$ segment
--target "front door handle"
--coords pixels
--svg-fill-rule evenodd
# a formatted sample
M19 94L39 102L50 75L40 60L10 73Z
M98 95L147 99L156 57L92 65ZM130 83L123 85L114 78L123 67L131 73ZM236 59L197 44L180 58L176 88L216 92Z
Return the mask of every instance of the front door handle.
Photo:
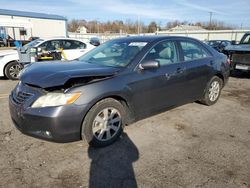
M171 74L166 73L165 76L168 81L171 77Z
M179 74L183 73L185 70L185 68L177 68L176 73Z

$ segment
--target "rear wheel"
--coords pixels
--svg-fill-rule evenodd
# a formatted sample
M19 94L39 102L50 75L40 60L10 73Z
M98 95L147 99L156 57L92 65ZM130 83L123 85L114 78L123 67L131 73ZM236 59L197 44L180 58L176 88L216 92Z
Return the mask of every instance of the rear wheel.
M209 106L215 104L219 98L220 96L223 82L219 77L215 76L210 80L210 81L206 89L203 99L201 100L201 104L202 103Z
M126 118L126 114L124 106L118 101L111 98L107 98L107 99L102 100L93 106L87 114L82 124L82 138L84 138L89 144L90 145L96 147L103 147L111 144L116 140L118 139L121 134L123 130L123 126Z
M7 65L5 68L5 76L9 79L13 80L17 80L18 79L18 75L19 73L22 69L22 65L16 61L12 61L14 62L11 62L8 64Z

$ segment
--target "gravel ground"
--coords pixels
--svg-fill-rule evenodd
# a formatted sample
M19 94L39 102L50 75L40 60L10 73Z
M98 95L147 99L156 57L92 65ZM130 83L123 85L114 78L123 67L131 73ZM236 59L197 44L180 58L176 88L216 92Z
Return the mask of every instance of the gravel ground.
M228 84L224 89L221 97L217 104L209 107L196 103L191 103L140 121L126 127L124 135L116 143L106 148L96 149L91 148L82 141L64 144L53 143L44 141L21 134L14 126L9 117L7 95L17 82L1 79L0 84L0 173L0 187L15 187L19 188L28 187L118 187L177 187L250 188L250 75L243 74L231 77Z

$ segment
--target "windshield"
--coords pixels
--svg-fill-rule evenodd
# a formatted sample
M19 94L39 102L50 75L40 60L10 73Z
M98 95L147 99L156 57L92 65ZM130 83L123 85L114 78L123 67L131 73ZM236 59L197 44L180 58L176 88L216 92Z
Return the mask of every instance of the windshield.
M118 67L126 67L142 49L147 43L145 42L138 42L134 41L134 42L109 41L94 49L85 55L79 58L80 61L84 61L90 63L107 66Z
M42 42L44 40L40 39L36 39L36 40L30 42L23 46L25 48L29 47L33 47L38 44Z

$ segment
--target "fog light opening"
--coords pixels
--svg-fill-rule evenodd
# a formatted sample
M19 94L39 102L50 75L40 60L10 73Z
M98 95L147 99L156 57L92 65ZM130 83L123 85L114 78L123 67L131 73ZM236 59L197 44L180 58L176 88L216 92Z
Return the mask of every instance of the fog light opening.
M51 133L49 131L45 131L46 136L51 137Z

